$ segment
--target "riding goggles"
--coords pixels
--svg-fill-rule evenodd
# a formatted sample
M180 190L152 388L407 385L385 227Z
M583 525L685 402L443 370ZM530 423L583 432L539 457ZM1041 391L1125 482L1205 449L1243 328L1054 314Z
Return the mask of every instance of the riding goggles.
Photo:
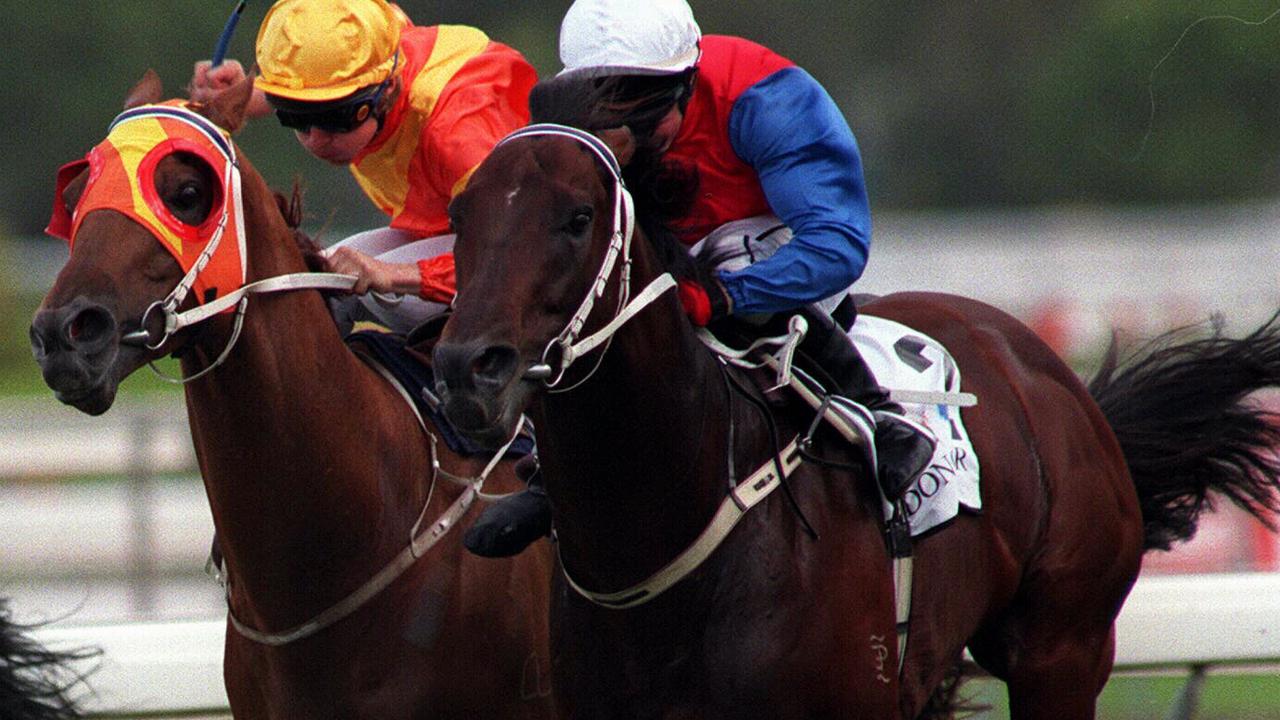
M314 128L330 133L338 134L351 132L371 116L377 116L378 107L386 89L395 76L395 66L398 62L398 53L389 76L377 85L357 92L347 98L328 102L310 102L293 100L267 94L268 100L275 110L275 114L282 126L305 133Z

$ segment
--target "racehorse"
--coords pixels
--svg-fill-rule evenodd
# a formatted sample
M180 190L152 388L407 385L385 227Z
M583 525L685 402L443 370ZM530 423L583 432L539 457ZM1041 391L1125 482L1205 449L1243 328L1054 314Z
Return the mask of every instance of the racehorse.
M91 651L54 651L41 646L25 633L28 628L15 623L4 603L0 600L0 716L9 720L73 720L82 716L77 703L69 691L82 680L69 665L73 662L86 659L96 655Z
M461 548L461 531L442 534L464 518L486 459L461 457L429 438L398 390L346 348L318 291L258 294L253 302L168 334L177 311L199 310L233 295L234 285L202 290L198 280L237 249L233 225L243 226L244 285L306 271L295 232L301 209L273 193L228 137L242 122L249 83L206 105L156 104L162 96L158 80L151 72L132 92L108 139L124 132L120 147L161 127L169 134L138 165L140 192L188 244L225 236L207 262L195 262L197 285L178 307L147 310L179 285L187 268L135 217L124 173L115 189L86 190L87 170L69 182L60 200L68 213L80 203L71 255L35 316L30 334L45 380L61 400L95 416L111 407L118 382L147 362L173 352L181 361L191 432L226 567L229 611L223 671L232 709L237 718L547 718L554 712L548 689L547 609L552 560L547 549L508 562L475 558ZM506 461L489 475L490 488L509 491L521 486ZM119 169L103 160L98 184Z
M438 390L449 419L475 439L493 444L507 436L526 408L537 430L561 564L552 598L553 683L563 718L921 718L967 648L980 666L1006 682L1013 719L1091 719L1114 660L1114 621L1139 570L1144 551L1189 537L1212 489L1263 515L1277 509L1274 448L1280 437L1269 416L1243 401L1251 391L1280 382L1280 322L1273 321L1243 340L1211 339L1174 343L1117 370L1109 365L1090 390L1029 329L1007 314L969 298L917 292L890 295L866 304L862 312L899 321L944 343L979 402L962 415L981 460L982 513L961 515L943 530L916 539L907 649L897 658L894 589L881 497L858 454L827 445L827 458L863 468L861 476L807 461L786 470L791 497L775 492L744 515L742 497L769 481L767 472L794 459L779 447L805 430L813 414L779 407L701 343L665 277L689 254L652 226L634 228L615 159L593 136L562 126L534 125L501 142L451 205L459 295L434 355ZM738 515L738 523L709 555L701 540Z

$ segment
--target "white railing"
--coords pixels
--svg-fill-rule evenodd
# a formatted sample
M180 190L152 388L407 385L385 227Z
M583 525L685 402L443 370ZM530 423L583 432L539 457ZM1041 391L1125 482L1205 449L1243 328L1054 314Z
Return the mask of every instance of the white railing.
M213 532L208 504L198 478L182 397L173 395L146 403L121 402L103 417L89 417L58 404L52 397L0 403L0 535L10 540L0 544L0 596L13 596L12 609L23 622L45 620L69 614L90 622L202 616L218 609L216 586L200 574Z
M1201 682L1207 672L1239 666L1280 666L1280 573L1143 577L1136 585L1118 621L1116 673L1176 671L1187 673L1190 680L1170 717L1190 717ZM120 717L162 714L189 716L221 716L229 712L222 682L222 646L225 628L223 619L198 622L47 628L36 632L36 638L55 649L102 648L102 657L81 663L80 670L94 670L88 681L93 691L84 704L92 713Z
M154 593L157 575L178 566L194 572L207 547L209 526L191 527L190 516L176 523L157 510L156 475L195 470L182 403L174 397L161 408L135 406L114 409L109 419L86 418L73 411L57 409L52 401L0 406L0 479L115 474L127 478L127 498L117 503L119 517L107 521L108 531L126 537L127 551L84 540L93 534L71 525L64 506L44 513L57 531L46 537L36 530L10 528L12 537L27 538L40 547L1 558L6 566L34 563L27 573L39 575L38 566L65 565L81 575L87 571L73 560L42 557L60 539L74 538L74 551L102 563L125 567L124 575L144 596ZM1190 678L1169 717L1189 718L1206 673L1236 666L1280 666L1280 573L1148 576L1139 580L1118 620L1117 672L1183 672ZM224 620L45 627L36 633L41 641L61 649L98 646L104 654L79 668L93 671L86 705L93 713L112 717L155 716L222 717L228 712L221 670ZM0 522L14 523L11 507ZM186 506L203 500L189 497Z
M76 662L75 669L87 675L86 686L77 686L73 691L90 717L103 716L115 718L150 717L227 717L230 711L222 674L222 663L225 620L188 622L146 623L74 627L47 627L33 633L34 639L55 650L101 649L101 655Z
M0 479L61 478L80 476L153 476L165 473L191 472L196 466L182 397L169 395L157 401L120 403L101 417L91 417L58 403L51 395L46 398L5 400L0 407Z

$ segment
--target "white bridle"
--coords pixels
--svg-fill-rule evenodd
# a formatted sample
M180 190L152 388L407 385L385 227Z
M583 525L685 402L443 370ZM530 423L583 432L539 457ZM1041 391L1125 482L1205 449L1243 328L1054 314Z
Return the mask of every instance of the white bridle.
M652 281L633 301L630 297L631 245L635 227L634 202L622 178L620 165L609 147L597 137L585 131L562 125L545 123L531 125L509 134L495 148L518 138L538 136L566 137L585 145L614 177L614 204L611 239L597 275L585 297L562 331L548 343L538 364L531 366L524 374L525 379L542 380L547 388L556 388L572 363L601 345L610 341L619 328L664 293L677 285L670 273L664 273ZM601 329L582 339L578 339L596 302L605 292L610 277L620 257L622 261L618 299L613 318ZM599 366L599 358L593 370L572 386L555 390L563 393L585 382ZM556 347L560 351L553 366L551 360L552 352Z
M158 117L186 123L210 138L225 160L222 171L225 199L218 224L211 238L193 265L165 299L152 303L143 313L139 329L121 336L121 344L142 345L151 350L158 350L178 331L206 320L234 307L236 312L232 333L225 347L215 361L201 371L184 378L174 378L163 373L152 363L152 370L163 379L177 383L187 383L207 374L224 362L240 337L249 295L304 289L350 290L355 284L356 276L330 273L298 273L282 275L248 284L212 301L183 312L178 309L221 244L229 218L235 213L235 226L241 261L241 278L246 276L247 255L240 170L234 145L213 122L195 112L180 106L146 106L123 112L111 123L108 133L123 123ZM162 336L154 341L146 326L153 312L160 312L164 322Z

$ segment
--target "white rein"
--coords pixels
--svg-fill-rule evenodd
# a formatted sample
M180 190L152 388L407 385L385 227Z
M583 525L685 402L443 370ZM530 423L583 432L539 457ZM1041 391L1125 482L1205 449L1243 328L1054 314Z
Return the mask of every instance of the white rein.
M635 227L634 202L622 178L620 166L609 147L592 134L571 127L553 124L535 124L514 132L500 142L499 146L517 138L536 136L554 136L570 138L586 146L607 167L614 179L614 196L611 239L598 272L587 294L563 330L549 342L542 355L541 362L528 368L523 377L541 381L555 392L566 392L581 384L593 374L599 363L581 380L568 388L556 388L573 362L600 346L608 343L618 329L664 293L677 285L670 273L664 273L652 281L633 301L630 296L631 246ZM601 329L584 338L579 337L596 302L606 291L610 277L620 257L622 261L618 299L613 318ZM553 349L560 350L553 359Z

